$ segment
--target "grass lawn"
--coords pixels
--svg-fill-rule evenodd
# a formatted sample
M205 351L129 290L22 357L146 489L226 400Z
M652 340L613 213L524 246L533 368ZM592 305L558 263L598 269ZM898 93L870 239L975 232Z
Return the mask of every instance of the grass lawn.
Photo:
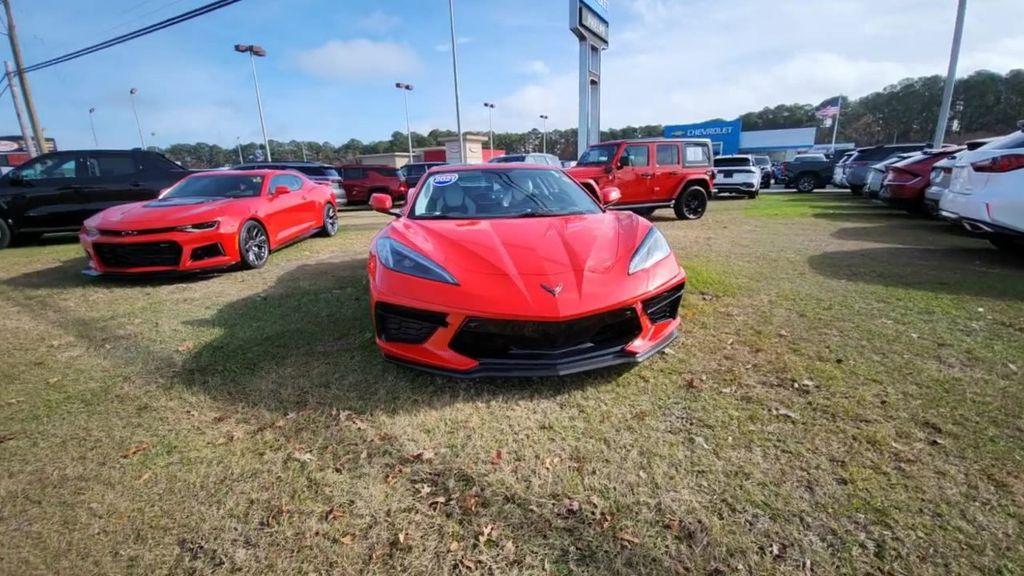
M654 217L690 274L681 336L669 351L640 366L554 380L459 382L421 374L382 362L372 341L364 266L368 242L387 217L364 212L344 213L338 238L311 240L276 253L264 270L177 282L112 282L84 279L79 245L53 241L0 254L0 574L235 573L340 574L1022 574L1024 567L1024 262L942 224L908 216L838 192L714 201L703 221L680 223L663 210Z

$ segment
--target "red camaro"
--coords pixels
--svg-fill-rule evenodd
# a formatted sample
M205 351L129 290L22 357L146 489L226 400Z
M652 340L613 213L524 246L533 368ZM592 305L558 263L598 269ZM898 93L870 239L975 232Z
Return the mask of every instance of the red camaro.
M372 242L368 264L371 302L377 342L387 359L430 371L459 376L546 376L567 374L616 364L640 362L666 347L674 339L679 325L678 312L686 278L663 235L648 221L630 212L605 210L580 185L560 170L541 166L497 164L432 168L421 180L401 213L393 211L390 195L372 195L372 208L397 216ZM601 193L605 205L620 199L619 189L607 187Z
M316 233L331 237L339 230L333 190L327 186L316 183L293 171L258 170L254 171L226 171L199 173L183 179L155 200L111 207L86 220L79 236L90 261L89 275L112 274L140 274L206 271L239 266L249 269L263 267L271 251Z

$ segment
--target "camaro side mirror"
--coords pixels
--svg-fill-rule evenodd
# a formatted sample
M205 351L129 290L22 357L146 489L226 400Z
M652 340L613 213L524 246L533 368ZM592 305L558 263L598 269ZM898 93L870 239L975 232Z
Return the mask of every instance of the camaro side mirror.
M393 199L389 194L375 193L370 196L370 206L374 211L387 214L394 215L392 211L393 207Z
M274 188L273 192L274 196L291 193L291 189L287 186L283 185L279 185Z
M620 200L622 195L620 189L615 187L608 187L601 190L600 195L602 204L605 206L609 206L615 204Z

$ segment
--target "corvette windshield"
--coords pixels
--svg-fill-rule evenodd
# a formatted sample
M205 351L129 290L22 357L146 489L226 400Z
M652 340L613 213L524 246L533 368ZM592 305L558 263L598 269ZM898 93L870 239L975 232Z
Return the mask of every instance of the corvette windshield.
M587 192L562 172L553 170L519 169L510 168L499 170L473 170L432 174L424 184L413 205L410 217L422 219L463 219L537 217L600 213L601 209Z
M255 197L261 194L264 176L229 175L204 175L185 179L168 191L162 198L184 198L197 197L230 198Z

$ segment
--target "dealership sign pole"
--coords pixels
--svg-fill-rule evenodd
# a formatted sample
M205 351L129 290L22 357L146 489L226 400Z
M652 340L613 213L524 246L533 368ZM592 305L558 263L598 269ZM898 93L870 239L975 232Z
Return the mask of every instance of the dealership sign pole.
M956 20L947 75L938 118L932 144L935 149L941 148L944 141L953 93L963 30L966 7L966 0L959 0Z
M598 143L600 137L600 109L601 53L608 48L609 29L608 0L570 0L570 29L579 41L579 110L577 159L590 144Z

